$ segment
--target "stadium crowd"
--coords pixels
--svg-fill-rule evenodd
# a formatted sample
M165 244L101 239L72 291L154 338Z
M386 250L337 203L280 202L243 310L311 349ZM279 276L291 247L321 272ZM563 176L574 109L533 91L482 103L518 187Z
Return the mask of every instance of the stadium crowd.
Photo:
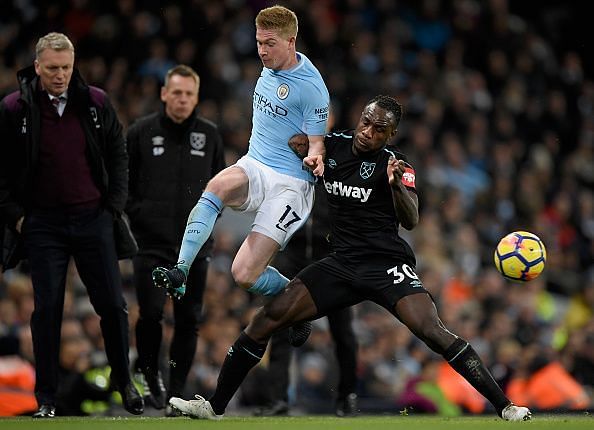
M405 112L396 140L416 169L421 213L419 227L404 234L418 256L417 271L438 304L446 325L472 343L511 399L536 410L592 408L594 396L594 90L592 61L585 56L586 40L579 40L579 9L544 1L538 11L514 10L508 0L401 1L329 0L283 2L300 16L299 48L316 64L328 84L337 128L355 124L364 102L377 93L392 94L403 104ZM44 6L27 0L0 3L0 97L16 89L16 72L32 63L33 47L39 36L51 31L65 32L77 46L76 65L89 83L106 89L124 126L160 107L159 90L167 70L176 64L190 64L201 76L199 113L219 125L229 165L245 153L249 139L253 88L261 67L255 51L253 20L258 10L274 3L262 0L103 1L77 0L47 1ZM410 410L456 415L464 411L483 413L489 406L480 395L471 392L442 361L380 307L365 303L355 307L354 329L359 343L357 392L363 412ZM222 219L216 230L215 248L204 298L204 317L197 351L187 386L188 394L212 392L225 353L260 302L232 283L229 264L240 242L232 227ZM78 274L73 268L67 282L61 353L63 408L71 414L110 414L117 399L107 388L103 339ZM0 415L30 411L32 391L30 318L33 299L27 262L0 275ZM337 366L325 320L319 321L292 366L291 401L307 413L329 412L337 382ZM492 254L498 240L513 229L535 232L546 245L548 257L544 275L526 284L510 284L495 271ZM236 408L258 406L262 373L255 368L233 404ZM131 322L138 318L129 259L120 262ZM172 305L168 302L164 345L172 337ZM17 396L23 409L4 411L7 396Z

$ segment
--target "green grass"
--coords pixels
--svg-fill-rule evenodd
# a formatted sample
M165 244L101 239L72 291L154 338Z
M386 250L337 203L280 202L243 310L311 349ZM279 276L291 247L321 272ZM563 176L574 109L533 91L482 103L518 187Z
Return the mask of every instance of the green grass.
M368 430L372 429L403 430L439 430L443 429L462 430L479 430L504 429L525 427L533 430L594 429L594 417L587 415L560 415L538 414L529 422L506 422L496 417L473 417L447 418L431 416L362 416L350 419L322 416L269 418L237 417L230 416L221 421L200 421L182 418L125 417L121 418L88 417L82 418L69 417L46 420L34 420L28 417L0 419L0 430L22 430L27 429L60 430L183 430L187 429L198 430L206 429L229 430L307 430L312 429L337 430Z

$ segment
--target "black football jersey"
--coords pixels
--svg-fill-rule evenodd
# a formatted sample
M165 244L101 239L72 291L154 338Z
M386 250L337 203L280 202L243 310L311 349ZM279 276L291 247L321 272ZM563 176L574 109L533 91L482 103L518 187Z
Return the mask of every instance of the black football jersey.
M354 130L350 130L339 133L331 133L325 137L326 157L323 184L328 200L329 214L332 221L331 242L333 251L342 256L349 257L360 257L376 255L388 255L405 260L414 266L416 264L414 254L407 242L399 236L399 222L394 208L391 191L386 170L390 156L407 161L403 153L396 152L391 146L373 154L355 155L352 150ZM403 176L403 182L408 189L416 192L414 185L414 169L410 165Z

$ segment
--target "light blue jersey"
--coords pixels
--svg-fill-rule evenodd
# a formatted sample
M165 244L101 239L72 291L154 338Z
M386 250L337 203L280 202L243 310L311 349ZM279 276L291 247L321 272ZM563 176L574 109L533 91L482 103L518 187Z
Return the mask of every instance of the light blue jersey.
M297 52L298 64L289 70L275 71L264 67L254 89L252 128L248 156L261 162L278 172L311 182L315 179L310 172L302 167L302 162L288 146L289 138L296 134L303 133L310 135L325 135L329 111L329 94L321 75L311 61L303 54Z

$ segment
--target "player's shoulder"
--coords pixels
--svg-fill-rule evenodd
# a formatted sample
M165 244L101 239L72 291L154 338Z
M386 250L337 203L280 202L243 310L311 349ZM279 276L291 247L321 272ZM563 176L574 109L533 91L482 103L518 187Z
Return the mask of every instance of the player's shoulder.
M299 61L298 66L292 70L298 74L309 75L321 78L321 74L317 68L309 58L301 52L297 52L297 56Z
M397 146L393 145L387 145L384 149L383 151L386 155L388 157L394 157L394 158L408 162L409 161L407 155L400 151L400 150Z
M325 140L324 140L327 145L330 144L334 145L341 144L351 144L353 139L354 133L354 129L349 129L345 130L334 131L329 133L325 135Z
M326 88L324 80L320 72L310 59L309 60L303 53L298 53L300 60L299 65L290 72L289 74L300 81L302 85L314 87L316 88L321 87Z
M340 131L335 131L325 135L324 142L326 153L326 158L345 160L350 158L352 154L351 150L354 134L354 130L344 130Z

